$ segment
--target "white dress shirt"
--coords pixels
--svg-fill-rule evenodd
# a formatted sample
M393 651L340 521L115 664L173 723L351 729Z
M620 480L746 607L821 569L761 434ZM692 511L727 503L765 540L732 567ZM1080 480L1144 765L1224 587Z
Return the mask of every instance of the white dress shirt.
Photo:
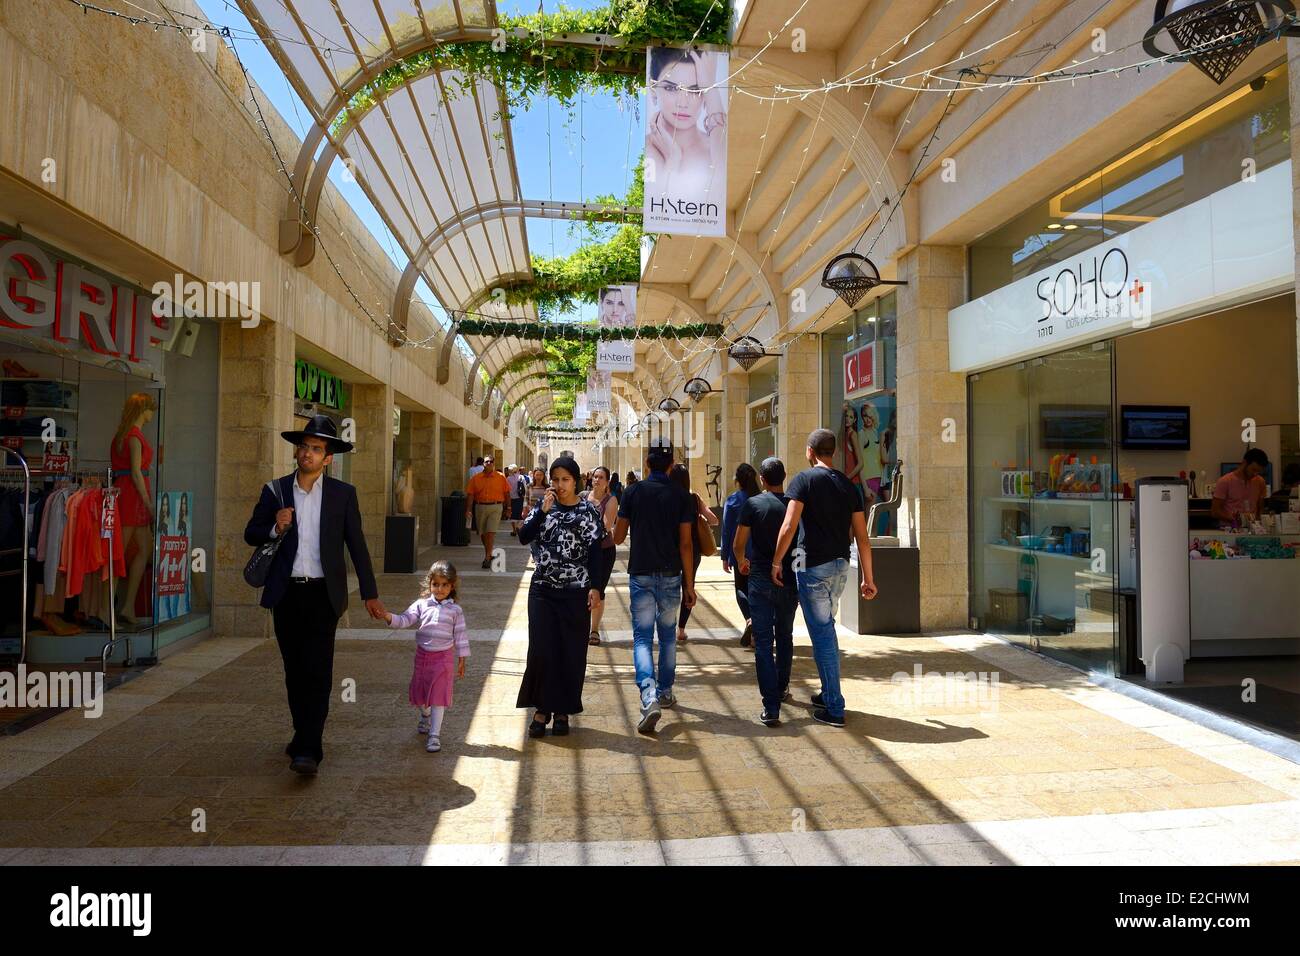
M320 519L323 496L323 474L313 485L310 492L302 490L296 475L292 485L295 512L294 517L298 532L298 545L291 571L291 577L324 578L324 573L320 557ZM273 527L272 536L277 536Z

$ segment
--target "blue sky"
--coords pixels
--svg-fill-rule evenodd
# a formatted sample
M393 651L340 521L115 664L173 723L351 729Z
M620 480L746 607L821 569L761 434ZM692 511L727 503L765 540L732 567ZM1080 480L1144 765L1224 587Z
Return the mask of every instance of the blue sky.
M522 194L527 199L588 200L603 194L624 195L642 146L641 107L622 109L612 96L583 97L571 121L566 110L550 100L548 109L539 105L513 119L512 130ZM302 137L310 124L309 114L262 43L255 36L245 17L230 0L197 0L213 24L232 27L236 49L253 78L287 122ZM331 181L379 241L399 268L405 268L406 258L357 184L343 180L339 163L331 171ZM581 241L567 224L544 220L527 220L530 250L535 254L556 255L571 253ZM512 13L536 11L536 5L515 0L498 0L498 12ZM586 9L604 5L600 0L570 0L568 8ZM422 283L416 294L432 304L433 297ZM542 3L548 12L561 5L551 0ZM594 305L589 316L584 309L583 318L594 318Z

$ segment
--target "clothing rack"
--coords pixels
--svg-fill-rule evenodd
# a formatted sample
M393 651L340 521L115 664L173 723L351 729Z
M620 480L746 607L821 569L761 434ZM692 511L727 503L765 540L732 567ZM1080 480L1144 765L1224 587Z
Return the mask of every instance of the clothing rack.
M108 535L109 596L108 619L110 631L110 639L104 645L101 651L101 673L106 674L108 659L117 643L124 641L126 645L126 654L124 660L124 667L132 666L131 647L131 639L129 634L119 638L116 633L115 575L113 564L113 541L120 518L116 512L116 501L119 491L113 484L113 471L111 464L105 471L107 478L104 488L105 499L113 499L114 521Z
M3 451L17 459L23 473L24 497L22 520L23 536L21 558L21 586L22 590L20 615L20 652L18 664L24 663L27 647L27 621L28 615L27 598L28 576L29 518L31 483L30 469L24 456L8 446L1 446Z

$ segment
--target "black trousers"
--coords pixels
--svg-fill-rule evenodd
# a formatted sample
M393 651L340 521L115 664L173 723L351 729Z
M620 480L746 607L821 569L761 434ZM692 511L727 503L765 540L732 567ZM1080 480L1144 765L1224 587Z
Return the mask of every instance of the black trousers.
M740 572L738 565L733 565L733 577L737 603L745 620L752 621L751 603L748 596L748 576Z
M684 603L684 593L682 603L680 606L678 627L685 628L693 609ZM694 557L694 571L697 573L703 557L697 552Z
M526 667L517 699L517 707L532 707L544 713L570 715L581 713L583 709L581 699L586 669L591 613L587 606L588 590L582 588L562 589L532 584L528 596L528 643Z
M320 762L323 758L322 738L333 690L332 672L336 629L339 617L332 608L324 579L307 583L291 583L282 600L273 610L274 629L284 665L286 690L295 734L286 751L290 757L305 756Z

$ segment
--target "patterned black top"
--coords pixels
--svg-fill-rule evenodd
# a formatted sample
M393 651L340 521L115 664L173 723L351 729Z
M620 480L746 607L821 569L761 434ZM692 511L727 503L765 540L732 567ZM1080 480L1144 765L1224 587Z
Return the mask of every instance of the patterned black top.
M525 544L537 539L537 547L534 553L536 565L532 580L534 584L563 589L597 589L603 595L610 574L600 559L600 545L607 532L598 509L588 502L581 501L568 507L557 502L545 514L539 505L520 529L519 540Z

